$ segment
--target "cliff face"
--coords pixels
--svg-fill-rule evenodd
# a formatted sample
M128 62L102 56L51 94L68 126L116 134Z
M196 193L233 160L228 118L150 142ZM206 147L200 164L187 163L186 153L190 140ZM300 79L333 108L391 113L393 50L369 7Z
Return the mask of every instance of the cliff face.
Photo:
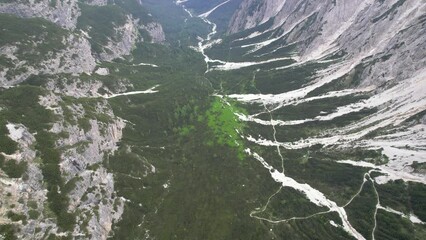
M285 1L281 0L260 1L258 0L247 0L243 1L238 10L233 16L231 20L228 32L233 33L254 27L267 21L278 14L278 12L282 10Z
M425 20L426 3L422 1L407 1L403 0L387 1L360 0L352 1L333 1L287 0L265 1L245 0L231 20L229 27L229 34L259 26L269 20L271 23L266 30L258 34L266 34L268 40L281 46L297 45L297 54L301 61L317 60L339 52L346 54L345 58L356 65L370 57L376 58L374 68L368 69L368 74L364 75L362 85L374 84L378 86L391 79L403 79L408 78L425 65L425 51L418 51L426 48Z
M165 34L161 25L162 24L160 24L156 22L150 22L152 23L148 23L146 26L142 26L142 29L146 30L150 36L151 38L151 42L154 43L164 43L166 39Z
M104 47L104 49L99 55L100 60L105 61L110 61L114 59L118 58L122 56L129 55L135 44L138 39L138 20L134 20L129 16L127 16L127 19L124 25L116 27L114 30L119 37L120 35L120 41L116 41L110 40Z
M62 27L69 29L76 29L77 19L80 15L80 10L78 6L78 0L62 1L40 0L42 1L32 0L18 0L11 3L0 3L0 13L7 13L16 15L20 17L29 18L40 17L55 23Z

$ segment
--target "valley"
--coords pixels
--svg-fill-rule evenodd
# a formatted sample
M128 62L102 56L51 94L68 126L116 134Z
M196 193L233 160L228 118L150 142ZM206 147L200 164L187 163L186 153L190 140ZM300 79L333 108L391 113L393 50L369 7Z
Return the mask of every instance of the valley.
M426 107L426 70L424 63L424 32L426 4L422 1L379 1L359 0L347 4L340 1L317 3L307 0L294 1L214 0L210 1L134 0L94 1L72 1L75 21L52 21L50 11L60 11L63 2L54 3L37 18L8 12L0 14L0 21L7 22L8 38L0 37L0 135L1 192L0 233L6 239L331 239L422 239L426 236L425 175L426 149L425 115ZM47 31L47 36L27 27L15 33L11 19L20 27L30 23ZM0 12L8 11L8 1L0 1ZM28 3L22 1L13 10L25 9Z

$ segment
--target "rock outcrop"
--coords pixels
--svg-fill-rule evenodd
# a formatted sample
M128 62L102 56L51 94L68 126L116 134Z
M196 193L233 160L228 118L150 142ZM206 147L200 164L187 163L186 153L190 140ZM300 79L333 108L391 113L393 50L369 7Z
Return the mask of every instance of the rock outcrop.
M232 17L228 31L230 33L235 33L240 31L258 26L258 25L266 22L277 14L283 7L285 0L271 0L265 1L251 0L243 1L238 10Z
M115 117L111 109L105 100L100 100L94 103L94 111L89 114L101 114L108 117L110 121L104 122L94 119L87 120L88 111L85 106L78 104L73 104L64 106L59 97L53 94L41 98L39 103L49 109L53 109L59 120L52 127L51 132L60 136L56 143L58 149L67 149L62 152L60 168L64 177L66 182L73 181L75 185L74 189L68 194L69 200L69 211L74 212L78 212L77 219L77 224L72 235L79 236L90 236L90 239L106 239L111 229L112 224L120 218L123 211L123 201L116 196L114 189L114 183L112 174L107 172L101 164L106 154L112 154L117 148L117 142L119 142L122 136L122 131L125 126L124 120ZM63 111L71 111L73 119L66 119ZM88 120L87 126L80 126L72 123Z
M42 60L41 61L31 62L22 59L22 52L18 55L17 53L20 47L19 45L7 45L0 48L0 56L2 55L8 59L13 63L13 68L6 68L1 70L0 73L0 86L12 86L22 82L32 75L69 73L70 74L80 74L82 73L91 74L95 68L96 64L96 60L91 53L91 47L89 42L82 34L77 33L66 36L62 41L62 42L65 47L64 49L55 49L44 55L39 55ZM37 51L38 42L34 42L32 51Z
M25 174L25 178L7 178L0 175L0 191L8 196L1 199L2 203L0 207L0 222L5 223L11 223L10 219L4 219L4 216L11 211L26 218L26 225L21 222L17 225L21 230L18 236L19 239L42 239L44 233L51 229L51 231L56 231L57 227L54 221L51 220L45 215L48 211L43 203L47 201L47 192L43 183L43 175L40 167L40 163L36 157L36 153L34 149L35 139L34 135L30 133L27 127L21 124L17 124L9 123L7 126L10 133L10 138L16 142L19 150L12 155L5 155L7 161L24 161L27 165L27 169ZM40 229L39 233L35 233L36 228ZM38 217L33 216L36 212Z
M83 2L90 5L103 6L104 6L108 4L108 0L83 0Z
M98 55L101 61L110 61L114 59L118 58L122 56L129 55L134 47L138 39L138 20L134 20L131 16L127 16L127 22L122 26L115 27L115 31L118 36L120 36L121 41L114 41L110 40L107 45L104 46L104 51Z
M48 0L17 0L10 3L0 3L0 13L6 13L15 15L24 18L29 18L40 17L55 23L62 27L69 29L76 29L77 19L81 13L78 4L78 0L72 0L62 1L58 0L54 1Z
M162 25L156 22L151 22L153 23L149 23L145 26L142 26L141 28L147 31L151 38L151 43L164 43L166 39L165 34L163 30Z
M105 100L94 101L90 106L79 104L68 104L63 101L60 96L50 93L40 98L40 104L53 112L58 120L54 122L50 132L57 137L56 145L57 149L62 149L60 168L65 184L71 186L65 196L70 200L67 211L76 215L76 224L71 236L83 236L87 239L106 239L113 223L119 220L123 212L124 201L115 194L113 176L101 164L106 154L112 154L117 148L117 142L122 138L122 131L125 126L124 121L114 116L110 107ZM55 217L49 208L47 195L48 191L42 171L42 162L35 150L36 139L25 125L10 123L6 125L9 132L9 137L18 144L18 151L10 155L0 153L8 161L25 162L27 167L23 178L9 178L0 173L0 190L9 196L2 198L0 209L0 222L5 223L13 223L6 217L12 210L16 216L21 216L25 220L15 224L18 229L17 234L18 239L42 239L46 236L63 234L57 224ZM88 114L94 115L101 114L110 120L104 122L89 117L87 126L78 123L86 120ZM72 119L66 119L65 111L72 114Z

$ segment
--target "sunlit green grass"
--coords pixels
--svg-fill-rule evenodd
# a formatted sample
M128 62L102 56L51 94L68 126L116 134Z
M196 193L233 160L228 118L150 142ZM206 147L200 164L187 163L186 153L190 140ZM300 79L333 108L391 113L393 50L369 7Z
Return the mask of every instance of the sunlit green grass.
M244 127L244 123L241 122L236 115L236 113L240 113L244 111L238 108L233 104L224 100L226 99L216 98L212 103L210 108L206 113L208 125L210 129L214 132L216 142L221 145L226 145L232 148L238 149L238 157L240 160L244 159L244 144L240 136L243 131Z

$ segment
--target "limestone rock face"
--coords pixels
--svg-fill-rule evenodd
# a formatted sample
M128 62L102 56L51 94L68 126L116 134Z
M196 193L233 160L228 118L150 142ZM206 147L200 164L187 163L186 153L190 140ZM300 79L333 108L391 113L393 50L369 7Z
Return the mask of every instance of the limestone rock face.
M79 0L65 0L67 1L58 0L54 1L50 0L14 0L13 2L7 3L0 3L0 13L6 13L15 15L24 18L31 18L38 17L43 18L52 22L64 28L69 29L75 29L77 24L77 20L81 13L80 9L78 5ZM104 6L108 4L108 0L82 0L85 4L100 6Z
M7 13L19 16L20 17L27 18L40 17L55 23L62 27L69 29L76 29L77 19L81 13L78 4L78 0L57 1L43 0L17 0L12 3L0 3L0 13Z
M231 21L229 28L229 32L232 33L251 28L256 26L267 21L272 17L276 15L282 8L285 2L284 0L271 0L265 1L251 0L243 1L238 11L234 15Z
M105 156L114 153L121 138L125 124L123 120L114 116L111 108L106 100L100 99L89 106L72 103L65 103L59 94L50 93L39 97L39 104L52 111L55 116L55 120L48 131L57 138L56 143L57 149L63 149L59 166L65 184L73 186L65 195L69 199L67 211L74 214L76 218L76 224L71 232L72 236L84 236L90 239L106 239L111 230L112 224L118 221L123 213L124 201L115 194L113 174L108 172L101 164ZM8 193L8 198L3 198L0 207L0 221L7 223L12 221L5 216L11 211L26 217L27 221L16 226L21 230L17 232L18 239L43 239L45 235L53 234L58 235L63 234L54 217L49 214L48 191L42 170L43 161L36 152L35 147L37 143L34 133L22 124L8 123L6 127L9 132L9 138L17 143L19 149L14 153L9 155L0 152L6 161L26 162L27 168L22 178L7 178L0 169L0 190L4 193ZM101 114L110 120L103 122L93 117L86 117L90 110L90 115ZM82 121L88 121L87 127L78 123ZM66 116L65 111L71 115ZM80 95L84 95L84 91Z
M301 61L317 60L340 51L355 65L361 64L370 58L376 59L374 65L365 71L361 85L364 86L373 84L379 86L386 82L409 78L425 65L426 51L418 51L426 48L426 39L424 18L426 14L426 1L378 1L370 0L336 1L290 0L245 0L230 21L228 32L232 33L256 27L270 20L267 29L258 34L274 33L274 36L268 37L276 42L281 42L281 46L297 44L297 54Z
M24 81L31 75L48 74L58 74L62 73L75 74L79 74L84 73L88 74L92 73L96 65L96 60L92 55L90 42L81 34L77 33L73 33L65 37L62 41L65 47L64 49L58 49L49 52L41 57L43 60L39 62L29 62L22 59L20 55L16 54L19 50L19 46L11 45L7 45L0 48L0 56L2 55L13 62L13 68L0 69L0 86L6 87L15 85ZM34 49L37 49L37 44L39 43L34 42ZM21 70L15 73L17 69Z
M43 202L47 201L47 197L45 189L43 185L43 177L40 165L37 161L35 149L34 151L35 139L34 134L31 133L26 126L20 124L8 123L7 127L9 131L9 137L18 144L18 151L11 155L6 155L2 153L7 161L25 162L27 165L26 175L25 179L21 178L6 179L0 171L0 191L5 194L8 193L9 197L3 197L0 207L0 221L6 223L12 222L4 217L9 210L27 216L30 209L34 211L43 212L45 208ZM36 227L38 227L42 230L40 234L35 234L34 237L38 239L42 239L42 232L46 231L49 227L52 231L56 231L57 227L55 223L48 219L44 219L42 213L40 218L29 220L27 224L21 226L20 239L31 239L27 236L32 236Z
M108 4L108 0L84 0L84 3L91 5L102 6L104 6Z
M147 31L151 38L151 42L154 43L161 43L165 42L166 39L165 34L163 30L162 25L156 22L151 22L153 23L149 23L145 26L143 26L141 27Z
M61 98L54 94L51 94L40 98L40 104L49 109L53 109L58 118L50 130L52 133L65 136L58 139L56 143L57 147L66 150L62 152L60 168L66 182L75 181L75 186L72 191L68 194L69 202L69 211L82 213L77 215L77 223L73 233L76 236L89 232L92 239L106 239L111 229L112 224L120 219L123 212L124 202L115 195L113 175L106 170L101 164L106 154L112 154L117 148L117 142L120 141L125 124L123 120L114 116L112 111L106 100L99 100L95 107L95 114L104 114L112 120L108 122L101 122L95 119L88 120L88 128L85 129L78 125L70 124L70 122L86 119L87 110L82 104L73 104L65 107L61 106ZM73 119L66 119L64 115L64 110L72 112ZM86 223L87 227L83 227Z
M112 40L108 42L108 44L104 47L109 51L105 51L99 54L100 60L105 61L110 61L114 59L125 55L129 55L134 47L134 46L138 39L138 20L134 20L129 15L126 22L123 26L119 26L115 28L115 32L116 32L121 36L121 40L117 42Z

